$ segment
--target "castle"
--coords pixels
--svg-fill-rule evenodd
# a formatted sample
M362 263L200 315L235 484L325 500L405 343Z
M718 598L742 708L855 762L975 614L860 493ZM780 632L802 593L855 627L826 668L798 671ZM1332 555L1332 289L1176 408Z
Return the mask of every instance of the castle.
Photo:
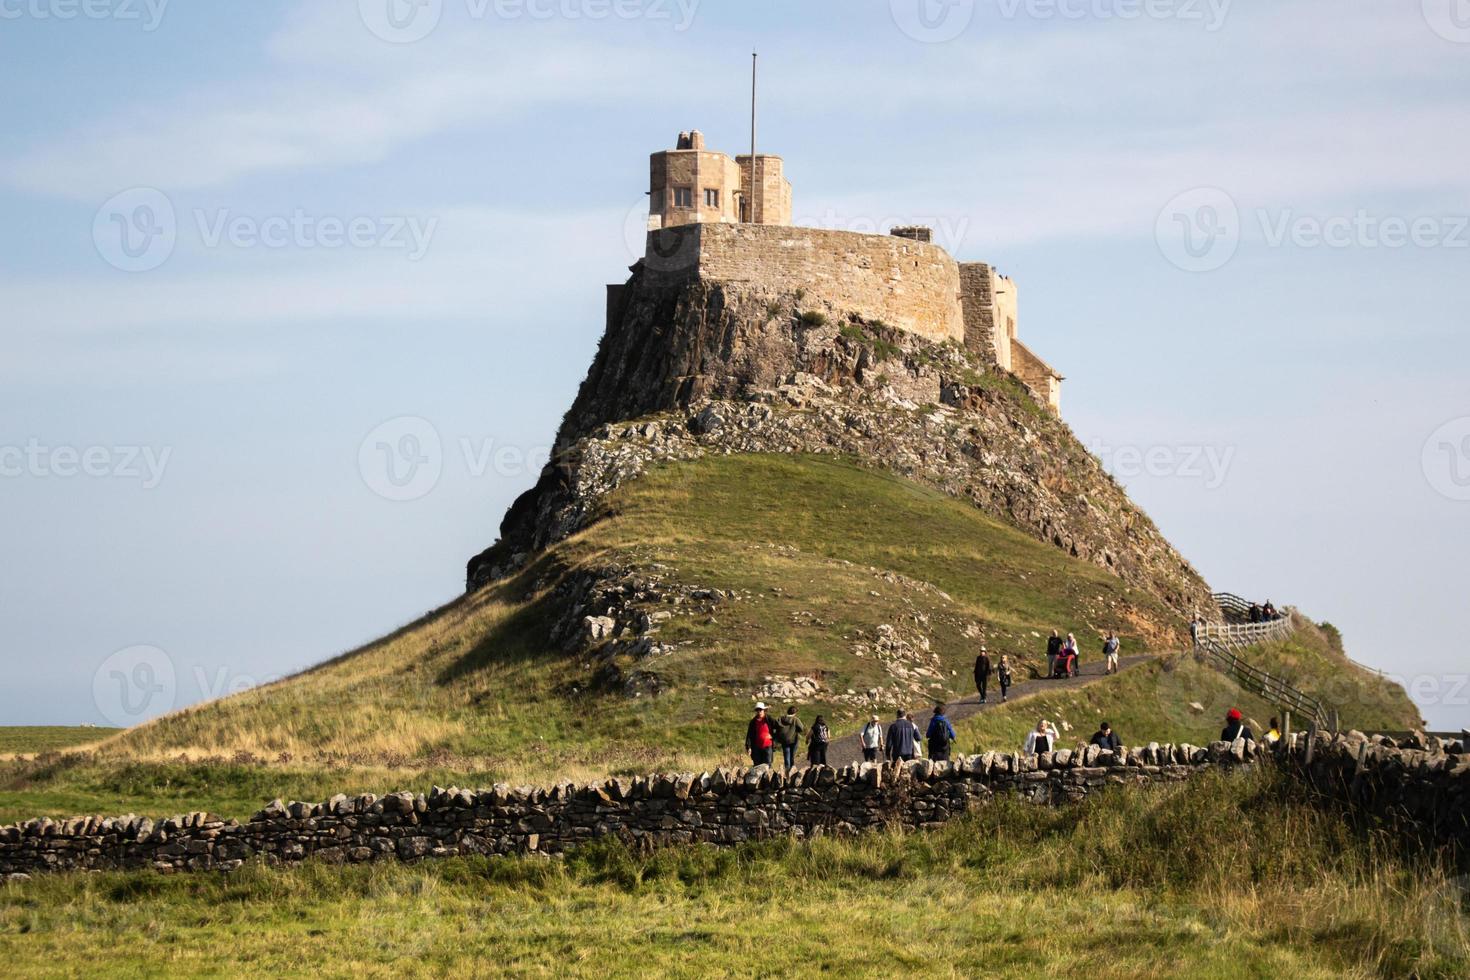
M643 264L646 275L672 283L693 278L803 295L812 309L824 308L837 320L852 312L937 341L957 341L989 363L1016 376L1053 414L1059 413L1062 376L1020 341L1017 330L1016 284L986 263L958 262L933 241L929 228L901 227L880 235L792 226L791 190L781 157L761 154L736 156L707 149L700 131L680 132L675 149L654 152L650 159L648 238ZM609 286L609 317L621 304L621 286Z

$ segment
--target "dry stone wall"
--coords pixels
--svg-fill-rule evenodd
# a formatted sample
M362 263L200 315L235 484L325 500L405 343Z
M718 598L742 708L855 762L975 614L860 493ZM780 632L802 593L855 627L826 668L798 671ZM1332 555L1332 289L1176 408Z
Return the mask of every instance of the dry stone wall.
M435 789L429 794L338 796L322 804L274 802L243 824L200 813L159 821L139 817L46 819L0 828L0 879L57 871L145 868L166 872L236 869L248 860L358 862L484 854L561 853L593 839L613 834L639 847L700 843L727 845L774 835L850 834L895 825L910 829L931 829L1002 792L1017 793L1038 804L1072 803L1106 787L1172 784L1212 768L1232 769L1274 759L1320 793L1394 821L1403 831L1466 854L1470 844L1470 758L1463 743L1416 736L1404 743L1354 732L1342 735L1293 738L1274 752L1244 740L1201 747L1152 744L1115 753L1085 745L1032 757L990 752L953 761L807 768L785 775L766 766L683 775L660 775L545 788Z
M1104 787L1178 782L1212 767L1247 765L1259 755L1255 743L1239 741L1203 747L1156 744L1115 753L1084 745L1034 757L987 752L954 761L808 768L786 775L765 766L692 775L652 776L546 788L436 789L427 795L339 796L321 804L273 802L244 825L200 812L157 822L140 817L43 819L0 829L0 878L41 872L134 868L167 872L234 869L257 857L273 864L313 859L344 862L535 852L561 853L600 836L616 835L639 847L702 842L726 846L771 835L849 834L897 824L910 829L933 828L1002 792L1015 792L1044 805L1076 801Z

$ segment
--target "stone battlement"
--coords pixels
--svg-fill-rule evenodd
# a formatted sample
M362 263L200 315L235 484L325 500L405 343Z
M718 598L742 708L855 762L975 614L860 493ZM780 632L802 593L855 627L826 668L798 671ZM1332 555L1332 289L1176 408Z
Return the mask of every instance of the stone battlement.
M751 287L778 295L801 293L806 307L838 316L853 311L931 340L964 342L965 328L959 300L961 287L958 264L941 247L906 238L791 226L707 223L683 226L650 233L644 267L652 284L674 284L694 279Z

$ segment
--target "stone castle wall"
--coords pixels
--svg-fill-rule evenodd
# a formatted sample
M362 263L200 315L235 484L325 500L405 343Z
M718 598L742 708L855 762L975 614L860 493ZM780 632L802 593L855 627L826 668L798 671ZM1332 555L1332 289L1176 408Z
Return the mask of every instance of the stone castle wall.
M776 295L805 291L812 309L838 316L854 312L931 340L964 342L966 333L959 300L961 290L958 264L942 248L907 238L787 226L742 224L699 224L651 232L644 264L653 283L672 284L693 279L762 289Z
M989 753L948 762L801 768L788 777L766 766L693 775L637 777L583 786L436 790L427 795L341 796L320 804L274 802L243 825L202 813L157 822L138 817L39 820L0 829L0 877L49 871L142 868L164 871L232 870L253 857L286 863L311 857L334 862L534 852L559 853L609 833L640 845L703 843L726 845L777 834L855 833L896 824L912 829L934 827L1001 792L1017 792L1038 803L1070 803L1106 786L1177 782L1212 767L1250 764L1258 753L1253 742L1202 747L1157 745L1115 753L1084 746L1034 757Z

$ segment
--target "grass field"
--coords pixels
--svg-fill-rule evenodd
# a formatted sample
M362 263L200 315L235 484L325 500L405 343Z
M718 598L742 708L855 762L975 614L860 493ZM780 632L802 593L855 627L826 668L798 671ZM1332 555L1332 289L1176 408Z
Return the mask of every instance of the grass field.
M0 726L0 756L29 755L48 753L101 741L117 733L118 729L89 726Z
M1265 772L1207 775L1185 785L1151 792L1113 790L1078 806L1053 809L1002 799L933 834L875 834L852 840L770 841L734 849L681 848L638 857L614 843L593 846L568 859L456 859L415 865L252 867L236 874L162 877L147 873L62 876L0 887L0 954L12 976L258 975L395 976L410 975L632 976L839 975L1174 977L1464 977L1470 969L1465 896L1450 867L1396 850L1381 838L1353 830L1340 816L1303 803L1286 777Z

